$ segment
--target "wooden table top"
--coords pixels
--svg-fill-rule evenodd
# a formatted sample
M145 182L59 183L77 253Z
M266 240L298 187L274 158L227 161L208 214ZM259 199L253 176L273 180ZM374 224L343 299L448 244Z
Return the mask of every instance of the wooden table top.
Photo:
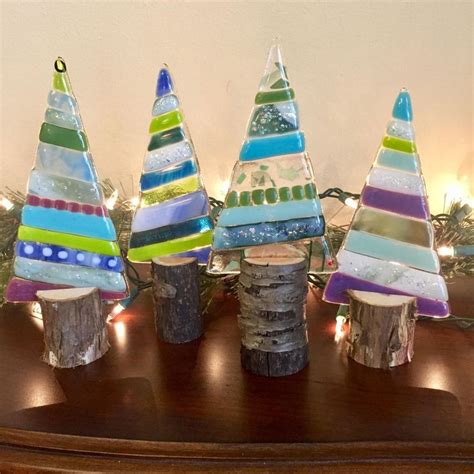
M335 306L321 302L319 290L312 290L309 295L307 313L310 347L310 365L296 375L274 379L253 375L240 368L240 342L236 318L238 303L231 298L217 299L205 321L205 334L199 340L179 346L157 341L154 328L151 294L144 293L109 325L111 348L103 358L89 365L73 369L54 370L40 360L43 345L41 321L31 316L27 305L6 305L0 312L0 468L32 469L36 466L63 469L84 469L157 470L188 472L204 472L215 466L252 471L272 467L271 472L306 469L317 464L322 469L352 467L368 472L381 464L395 469L409 467L423 470L432 461L441 460L462 471L474 469L474 422L474 330L462 330L450 323L417 322L414 360L409 364L387 371L366 368L346 358L343 341L335 341ZM449 286L454 314L473 316L474 301L472 280L461 279Z

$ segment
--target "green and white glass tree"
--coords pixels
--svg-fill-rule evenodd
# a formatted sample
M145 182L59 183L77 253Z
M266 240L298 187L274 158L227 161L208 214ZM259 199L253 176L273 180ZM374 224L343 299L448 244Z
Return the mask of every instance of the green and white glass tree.
M212 273L238 273L241 257L285 257L303 255L309 257L309 271L320 273L333 271L336 267L329 242L325 235L325 223L317 190L311 162L305 148L305 137L300 128L299 112L294 90L290 86L279 45L275 43L271 48L247 128L247 135L241 149L239 160L234 167L228 192L226 196L224 208L219 216L214 235L208 271Z
M98 287L104 300L121 300L129 294L123 272L124 268L114 226L108 214L100 184L93 162L76 99L73 94L65 63L60 57L55 62L53 85L48 97L48 105L40 132L35 164L30 174L25 205L22 210L13 271L14 275L7 288L6 299L12 302L36 301L37 290L58 289L76 287Z

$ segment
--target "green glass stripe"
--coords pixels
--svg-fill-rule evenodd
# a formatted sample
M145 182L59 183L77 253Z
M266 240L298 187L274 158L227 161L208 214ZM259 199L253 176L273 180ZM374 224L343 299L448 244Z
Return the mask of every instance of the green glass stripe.
M72 88L67 73L61 73L56 71L53 76L53 88L56 90L72 95Z
M307 183L304 187L305 197L308 199L314 199L316 196L316 188L314 184L315 183Z
M150 151L169 145L182 141L186 138L184 132L181 127L176 127L169 130L152 135L150 141L148 148L148 151Z
M258 205L263 204L265 195L264 194L264 190L260 189L258 189L252 191L252 198L253 204Z
M252 204L250 192L246 191L244 191L240 193L239 200L239 205L242 206L249 206Z
M159 243L137 248L129 248L128 255L129 260L139 262L144 261L148 261L155 257L176 254L192 250L210 245L212 241L212 231L208 231L203 233Z
M47 123L43 123L40 132L39 138L41 142L79 151L88 151L88 144L86 135L81 131L63 128Z
M183 116L178 110L154 117L151 122L149 129L149 133L155 133L163 131L177 126L183 122Z
M69 234L43 230L26 226L19 226L18 239L25 241L30 241L55 245L63 246L110 256L120 256L120 250L117 243L113 241L109 241L86 237Z
M238 206L239 199L238 194L236 191L233 191L229 192L226 198L226 207L228 207L229 208Z
M366 207L361 207L356 213L351 226L351 229L365 232L411 244L418 245L431 248L434 242L434 237L431 223L400 216Z
M145 207L157 204L168 200L173 199L198 190L200 187L200 180L195 176L175 181L167 185L161 186L155 190L143 192L141 196L141 207Z
M416 153L416 147L415 143L410 141L401 139L396 137L389 136L385 136L383 140L383 146L390 149L407 153Z
M304 199L305 195L305 193L303 187L304 186L298 185L292 187L292 195L294 200L300 200Z
M271 204L274 203L276 203L278 200L278 192L276 188L269 188L265 190L265 197L267 202Z
M294 90L290 88L291 89L287 89L271 92L259 92L255 97L255 104L259 105L261 104L272 103L291 100L295 98Z
M281 187L283 188L279 188L278 192L279 192L280 201L285 202L289 201L292 199L291 192L289 188L290 187Z

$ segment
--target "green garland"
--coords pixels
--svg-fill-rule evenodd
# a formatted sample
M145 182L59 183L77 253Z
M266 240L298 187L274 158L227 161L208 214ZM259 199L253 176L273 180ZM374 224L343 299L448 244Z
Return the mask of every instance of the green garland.
M8 189L4 194L12 203L13 207L8 211L0 207L0 306L4 303L3 294L11 273L14 256L14 247L21 214L21 210L25 202L25 195L19 192ZM437 247L450 246L474 245L474 220L469 217L470 208L454 202L446 214L440 214L432 217ZM126 258L126 251L131 230L131 224L134 208L133 202L127 196L122 186L118 196L113 209L109 213L117 231L119 245L125 258L126 272L130 281L136 288L133 293L133 300L140 291L150 287L150 282L141 280L137 271L134 267ZM201 292L203 311L207 311L213 300L213 296L221 292L227 294L236 294L237 276L209 276L202 267L201 272ZM446 278L451 278L457 275L474 275L474 257L441 258L441 267ZM349 225L342 226L328 225L328 235L336 252L341 246ZM357 194L346 192L339 188L330 188L318 196L322 198L335 198L343 202L347 197L358 198ZM324 288L328 276L322 275L309 274L308 279L310 283L320 288ZM110 180L106 179L102 184L104 195L108 199L117 189ZM223 206L223 202L210 197L210 202L212 209L212 216L215 220Z

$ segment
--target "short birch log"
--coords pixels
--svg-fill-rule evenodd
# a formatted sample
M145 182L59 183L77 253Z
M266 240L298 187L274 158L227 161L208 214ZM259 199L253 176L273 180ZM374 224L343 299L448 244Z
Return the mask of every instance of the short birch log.
M414 342L416 318L416 298L408 296L391 295L353 290L348 290L350 302L349 311L349 332L347 342L348 356L363 365L374 368L388 369L411 361L414 353Z
M38 291L37 295L41 308L44 327L44 339L45 345L43 360L54 367L63 368L70 368L91 363L104 355L109 348L108 335L106 324L106 318L102 311L102 304L98 288L72 288L68 289Z
M308 285L306 272L307 267L305 258L274 258L270 259L248 258L241 261L241 273L239 277L239 291L240 306L239 325L241 332L241 363L244 368L256 374L272 377L289 375L300 371L307 365L309 356L305 309Z
M153 281L152 290L155 308L155 326L158 335L163 341L176 344L188 342L198 338L202 335L203 329L200 306L199 272L197 259L193 257L161 257L152 259L152 273Z

